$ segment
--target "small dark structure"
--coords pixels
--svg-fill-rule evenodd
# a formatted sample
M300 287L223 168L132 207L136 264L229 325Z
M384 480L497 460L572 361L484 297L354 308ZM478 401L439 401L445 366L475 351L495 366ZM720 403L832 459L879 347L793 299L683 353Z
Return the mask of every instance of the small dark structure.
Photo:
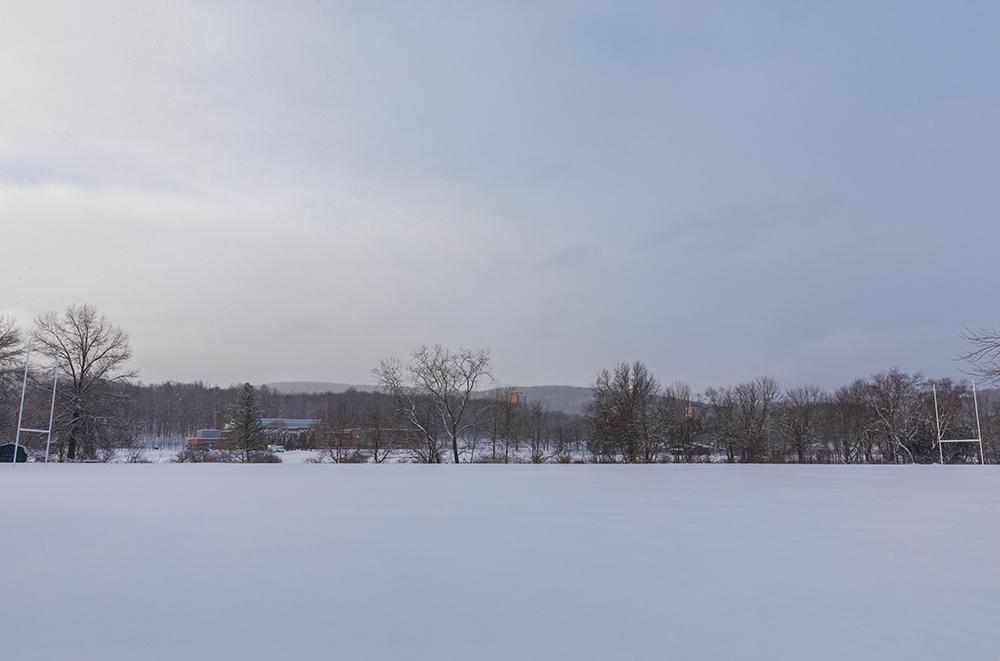
M0 463L12 463L14 458L15 444L13 443L8 443L0 445ZM27 453L23 445L17 445L17 462L22 463L27 462Z

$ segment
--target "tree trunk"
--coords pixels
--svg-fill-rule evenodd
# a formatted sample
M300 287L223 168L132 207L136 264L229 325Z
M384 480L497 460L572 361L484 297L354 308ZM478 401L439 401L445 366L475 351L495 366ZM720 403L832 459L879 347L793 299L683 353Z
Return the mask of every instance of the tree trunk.
M80 423L81 413L79 408L74 408L73 414L71 419L67 453L67 459L71 461L76 459L77 449L77 437Z

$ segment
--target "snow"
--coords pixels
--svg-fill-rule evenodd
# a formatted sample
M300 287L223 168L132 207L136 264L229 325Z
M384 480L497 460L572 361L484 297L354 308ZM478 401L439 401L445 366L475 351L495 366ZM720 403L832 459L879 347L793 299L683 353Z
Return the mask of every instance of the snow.
M321 462L334 463L329 457L329 453L319 449L308 449L304 450L287 450L277 454L282 463L288 464ZM150 447L144 449L140 456L142 461L148 463L171 463L175 461L180 451L180 447L168 447L158 448ZM413 452L405 449L392 449L388 453L385 463L415 463ZM509 453L511 463L531 463L531 452L529 447L523 445L517 450L512 448ZM127 463L133 452L128 449L118 449L115 463ZM490 456L489 450L481 445L474 454L477 462L484 463ZM569 455L575 459L585 462L592 461L592 457L586 452L570 452ZM468 461L472 451L467 447L461 450L464 463ZM720 463L725 461L725 455L723 454L713 459ZM445 463L450 461L449 453L444 453L442 459ZM364 450L369 462L373 463L369 450ZM556 463L555 456L547 457L548 463Z
M217 465L24 465L0 467L0 621L5 623L0 658L14 660L124 660L497 659L593 659L984 660L1000 658L1000 481L996 467L618 466Z

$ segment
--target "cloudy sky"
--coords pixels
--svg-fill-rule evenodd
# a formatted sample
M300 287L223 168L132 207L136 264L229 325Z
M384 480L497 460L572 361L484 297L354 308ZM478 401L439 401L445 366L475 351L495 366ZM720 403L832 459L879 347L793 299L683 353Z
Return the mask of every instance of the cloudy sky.
M598 369L621 360L644 359L662 381L686 380L700 387L770 374L787 384L833 385L895 365L936 375L958 374L962 327L999 325L997 252L1000 237L1000 3L807 3L529 2L20 2L0 11L0 305L27 325L36 313L89 301L129 330L143 380L329 380L366 383L379 360L426 344L491 348L498 380L521 384L588 384Z

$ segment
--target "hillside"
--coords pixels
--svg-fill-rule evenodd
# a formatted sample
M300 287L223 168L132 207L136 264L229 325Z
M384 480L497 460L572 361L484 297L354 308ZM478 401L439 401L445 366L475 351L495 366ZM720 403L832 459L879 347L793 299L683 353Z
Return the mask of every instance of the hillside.
M530 386L516 387L523 397L526 403L540 402L545 409L556 411L577 415L583 414L586 404L592 399L592 388L584 387L557 385L545 385L543 386Z
M316 381L288 381L286 382L275 382L264 384L268 387L273 389L282 394L309 394L332 393L343 393L352 388L356 390L373 392L379 389L373 385L350 384Z

